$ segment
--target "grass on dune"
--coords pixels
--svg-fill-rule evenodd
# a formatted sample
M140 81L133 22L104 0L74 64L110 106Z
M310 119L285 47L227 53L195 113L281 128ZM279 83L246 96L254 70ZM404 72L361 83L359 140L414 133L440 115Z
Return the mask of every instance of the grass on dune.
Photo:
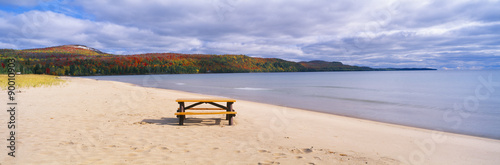
M66 80L59 79L58 76L44 75L26 74L28 75L16 75L15 78L16 88L24 88L37 87L48 86L59 85L63 84ZM8 85L8 75L4 74L2 74L1 76L0 74L0 79L1 89L7 89Z

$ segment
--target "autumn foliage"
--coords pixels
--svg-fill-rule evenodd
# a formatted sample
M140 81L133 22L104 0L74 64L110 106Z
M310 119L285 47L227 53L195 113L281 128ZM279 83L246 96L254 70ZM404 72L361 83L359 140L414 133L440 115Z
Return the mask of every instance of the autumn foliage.
M62 75L80 76L97 75L122 75L145 74L171 74L194 73L228 73L251 72L290 72L313 71L361 71L384 70L402 70L429 69L425 68L407 68L399 69L395 68L377 69L366 67L362 67L345 65L340 62L312 61L306 62L293 62L275 58L259 58L242 55L217 55L195 54L165 53L151 53L131 55L116 55L104 53L98 50L81 45L66 45L37 49L14 50L12 49L0 49L0 62L2 66L0 69L0 74L6 74L8 69L5 65L9 59L14 58L17 63L16 72L20 72L24 74L39 74Z
M242 55L215 55L193 54L165 53L152 53L133 55L115 55L102 53L102 52L81 46L66 45L66 46L53 47L40 49L16 50L4 49L0 51L0 59L3 64L9 58L16 58L19 67L17 69L24 74L42 74L83 76L90 75L115 75L138 74L167 74L190 73L218 73L251 72L288 72L305 71L304 66L298 63L278 59L268 58L255 58ZM0 69L0 73L5 73L5 69Z

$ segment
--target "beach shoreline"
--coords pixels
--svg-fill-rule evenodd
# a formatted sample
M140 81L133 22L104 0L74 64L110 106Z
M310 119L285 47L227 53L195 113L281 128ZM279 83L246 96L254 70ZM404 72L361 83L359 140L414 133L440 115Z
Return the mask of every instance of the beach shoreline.
M326 113L240 100L235 103L234 107L238 113L234 126L228 126L227 121L216 115L188 116L185 126L179 126L178 121L174 114L178 106L174 99L181 98L211 97L206 95L166 89L143 87L128 83L88 79L80 77L62 77L69 82L60 86L22 89L19 95L19 113L16 117L19 123L18 147L16 158L7 157L7 147L2 150L1 162L23 164L49 164L55 162L63 164L203 164L305 164L309 163L320 164L494 164L500 161L500 140L443 132L335 115ZM2 117L1 122L7 117Z

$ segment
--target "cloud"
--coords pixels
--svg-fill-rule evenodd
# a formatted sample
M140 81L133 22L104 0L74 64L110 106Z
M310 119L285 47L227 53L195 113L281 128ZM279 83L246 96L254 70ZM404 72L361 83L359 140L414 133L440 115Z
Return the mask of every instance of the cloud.
M319 60L340 61L350 64L379 67L395 67L500 68L496 59L499 53L500 7L500 1L377 1L314 1L314 3L303 1L251 1L237 0L187 1L132 1L116 1L88 0L86 1L57 1L52 4L54 10L36 10L20 13L0 12L0 34L9 37L0 40L0 46L12 48L28 48L69 44L83 44L100 49L106 52L126 54L150 52L170 52L220 54L244 54L252 56L281 58L298 61L307 60Z
M9 36L0 40L3 43L14 43L15 46L10 48L23 49L37 47L41 47L68 44L83 44L100 49L120 50L126 48L132 48L128 50L138 52L155 50L163 52L167 51L182 51L182 48L187 49L195 45L191 42L194 38L184 38L164 36L158 35L149 30L132 27L128 27L107 22L95 22L87 20L83 20L56 13L49 11L44 12L40 11L33 11L22 14L7 16L0 20L4 23L0 27L4 36ZM138 50L134 48L147 48L144 50ZM161 45L155 44L161 41ZM164 46L163 50L159 49Z

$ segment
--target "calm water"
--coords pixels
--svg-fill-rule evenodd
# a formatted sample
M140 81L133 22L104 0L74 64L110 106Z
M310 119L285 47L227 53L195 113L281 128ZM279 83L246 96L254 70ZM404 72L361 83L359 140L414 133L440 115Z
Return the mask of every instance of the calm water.
M500 71L383 71L379 72L317 72L295 73L253 73L156 75L112 76L94 76L86 78L118 81L132 83L142 86L171 89L248 100L335 114L384 122L472 135L500 139Z

